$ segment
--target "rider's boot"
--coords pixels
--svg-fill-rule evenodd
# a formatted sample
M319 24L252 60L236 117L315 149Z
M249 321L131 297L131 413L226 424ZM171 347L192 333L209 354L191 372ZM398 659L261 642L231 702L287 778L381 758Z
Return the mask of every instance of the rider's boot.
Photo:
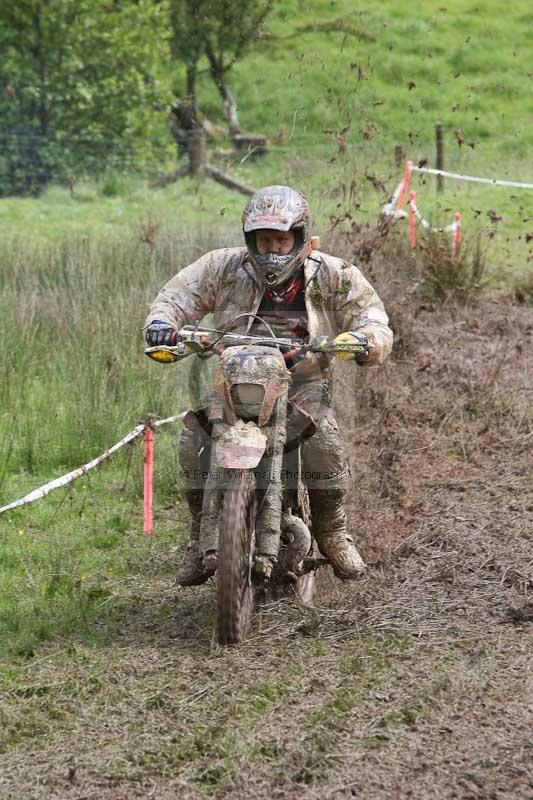
M200 585L207 581L214 573L215 569L207 569L205 568L199 545L199 540L203 494L203 490L190 490L185 492L185 496L188 504L192 519L191 526L190 540L185 553L179 566L176 577L176 583L182 587Z
M320 491L309 492L312 518L313 535L321 552L329 561L337 577L343 580L356 579L362 575L366 566L351 537L347 534L345 513L343 503L345 492L344 488L330 488Z

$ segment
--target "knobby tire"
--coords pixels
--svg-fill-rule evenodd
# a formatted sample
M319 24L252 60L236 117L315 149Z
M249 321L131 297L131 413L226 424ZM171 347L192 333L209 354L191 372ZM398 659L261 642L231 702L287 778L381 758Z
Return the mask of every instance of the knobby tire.
M251 562L253 554L255 531L255 478L248 470L242 470L231 476L224 497L222 515L219 532L219 545L217 579L217 606L218 640L221 645L237 645L245 636L249 628L254 607L254 591L251 579Z

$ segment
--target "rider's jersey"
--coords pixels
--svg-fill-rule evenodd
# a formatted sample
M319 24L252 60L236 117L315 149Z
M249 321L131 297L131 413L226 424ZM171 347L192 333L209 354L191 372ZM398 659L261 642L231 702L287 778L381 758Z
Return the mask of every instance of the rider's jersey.
M303 270L299 269L283 286L272 288L267 288L264 293L257 314L269 324L276 335L308 341L309 337L308 319L305 301L305 282ZM264 334L264 330L260 331L260 326L258 322L253 328L254 332Z

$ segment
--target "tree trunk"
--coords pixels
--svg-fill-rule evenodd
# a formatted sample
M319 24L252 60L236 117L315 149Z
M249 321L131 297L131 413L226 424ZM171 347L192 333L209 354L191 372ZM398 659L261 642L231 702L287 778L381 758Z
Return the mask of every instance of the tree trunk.
M196 89L197 61L187 63L186 84L186 96L182 110L182 117L188 140L189 174L193 177L201 178L204 172L206 160L205 141L205 133L199 122L198 116Z
M218 90L223 102L223 115L228 124L230 137L237 135L241 131L238 119L237 105L234 97L228 85L225 80L225 69L223 63L223 56L217 58L214 52L208 43L205 50L210 66L211 76Z
M236 102L227 84L224 84L223 89L224 95L225 97L223 105L223 113L224 117L228 123L229 131L231 136L239 134L241 129L239 123Z
M197 62L187 64L186 73L186 96L184 102L182 111L184 123L187 130L190 131L197 127L198 121L198 114L196 92L196 84Z
M206 162L205 133L203 128L197 127L190 131L189 142L189 170L191 177L201 178L205 172Z

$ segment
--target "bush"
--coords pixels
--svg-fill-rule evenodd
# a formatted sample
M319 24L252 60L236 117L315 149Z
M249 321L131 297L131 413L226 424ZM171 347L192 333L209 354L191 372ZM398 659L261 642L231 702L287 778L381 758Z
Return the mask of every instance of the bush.
M440 305L451 303L466 303L474 296L479 294L486 284L486 257L480 232L468 243L464 243L458 256L452 253L449 235L438 233L429 233L421 242L413 256L418 285L417 292L422 302Z
M123 197L127 195L131 192L132 185L132 181L126 176L116 172L108 172L103 177L98 186L99 195L106 197Z

